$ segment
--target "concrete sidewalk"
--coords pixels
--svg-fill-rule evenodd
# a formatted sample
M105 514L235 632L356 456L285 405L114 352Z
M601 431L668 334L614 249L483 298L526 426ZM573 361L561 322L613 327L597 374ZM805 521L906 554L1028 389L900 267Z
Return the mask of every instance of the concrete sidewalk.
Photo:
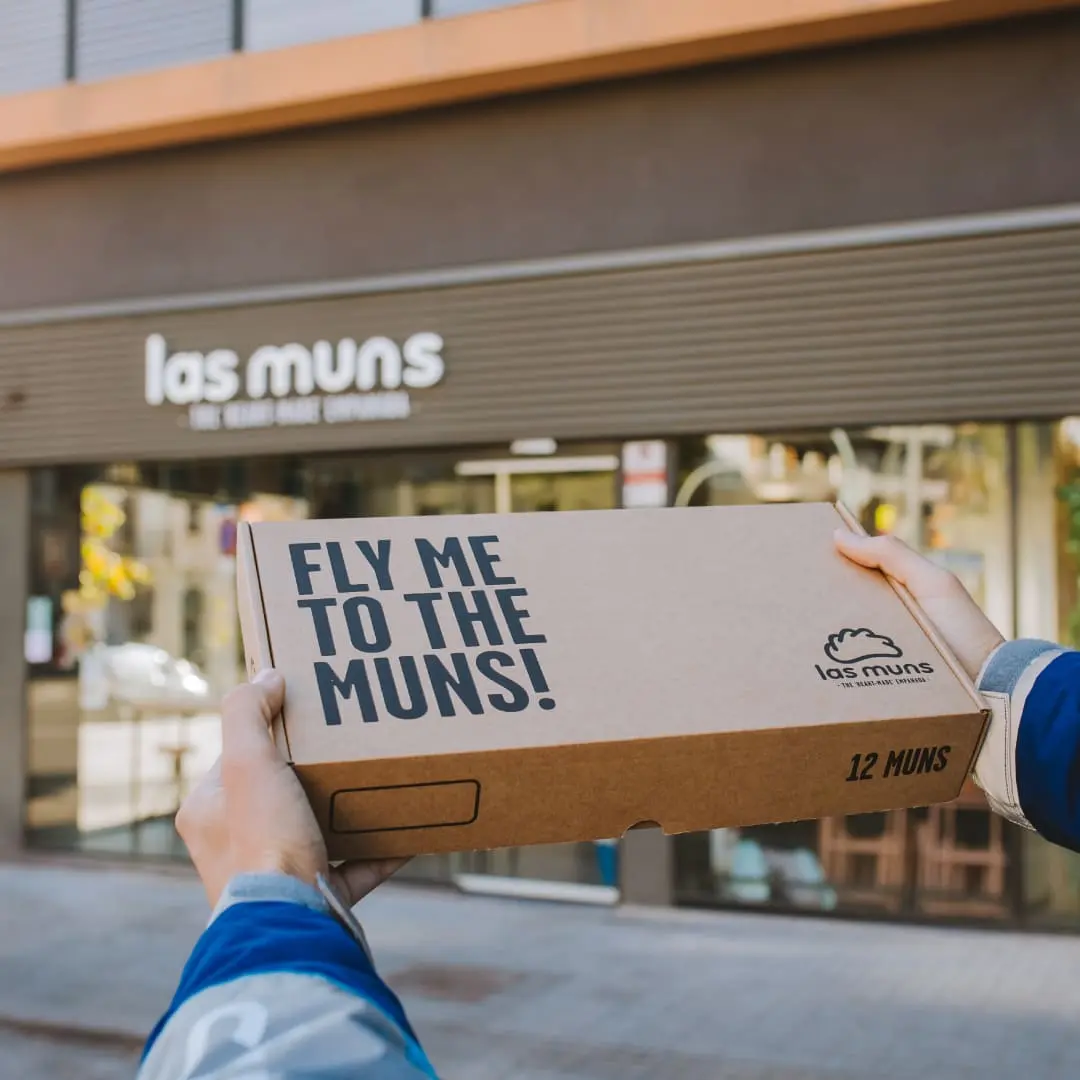
M1063 1080L1080 1075L1080 939L738 915L667 913L654 915L482 899L402 886L384 888L360 908L381 968L402 997L437 1066L449 1080L895 1080L937 1078ZM208 912L197 881L184 875L20 864L0 866L4 934L0 940L0 1058L24 1080L130 1076L132 1041L145 1035L168 1000L185 957ZM94 1044L75 1033L61 1046L48 1025L112 1033Z

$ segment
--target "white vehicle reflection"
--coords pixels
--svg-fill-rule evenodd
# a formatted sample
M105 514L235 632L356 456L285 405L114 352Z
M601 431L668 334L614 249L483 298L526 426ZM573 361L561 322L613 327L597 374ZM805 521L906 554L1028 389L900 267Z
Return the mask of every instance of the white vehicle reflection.
M816 854L808 848L782 849L764 846L756 839L742 835L738 829L716 829L710 833L710 860L717 896L724 901L744 905L786 907L809 910L834 911L839 901L836 890L830 883Z
M200 670L188 660L175 658L161 648L149 644L130 643L119 646L107 646L102 651L103 674L110 700L119 705L128 706L143 712L177 711L190 713L205 710L211 703L210 684Z
M78 828L83 834L100 833L99 841L108 846L107 831L125 827L140 829L145 823L171 819L188 788L209 769L220 752L220 718L215 711L216 697L205 674L188 660L176 658L160 647L139 643L96 647L85 654L80 665L84 704L78 731ZM163 853L172 853L174 837L170 829Z

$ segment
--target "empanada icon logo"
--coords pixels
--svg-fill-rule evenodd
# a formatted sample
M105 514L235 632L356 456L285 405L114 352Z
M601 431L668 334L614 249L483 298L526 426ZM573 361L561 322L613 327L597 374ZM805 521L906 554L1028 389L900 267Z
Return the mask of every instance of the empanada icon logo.
M903 652L890 637L879 634L867 628L846 628L830 636L824 648L825 655L831 660L840 664L854 664L877 658L889 659L903 657Z

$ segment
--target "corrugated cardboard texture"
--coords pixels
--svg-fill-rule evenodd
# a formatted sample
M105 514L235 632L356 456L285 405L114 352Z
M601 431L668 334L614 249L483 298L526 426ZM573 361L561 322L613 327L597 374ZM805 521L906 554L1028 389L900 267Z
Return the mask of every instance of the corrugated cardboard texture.
M402 854L618 835L640 821L656 821L669 832L930 803L958 793L983 731L982 705L883 577L852 566L835 553L831 535L841 519L831 505L784 506L254 524L241 546L241 593L245 638L253 667L272 662L286 677L285 745L312 800L336 856Z

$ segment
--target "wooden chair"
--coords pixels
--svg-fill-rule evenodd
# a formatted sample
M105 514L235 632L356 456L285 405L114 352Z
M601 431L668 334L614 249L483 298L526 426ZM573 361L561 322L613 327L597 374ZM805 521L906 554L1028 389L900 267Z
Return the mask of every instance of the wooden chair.
M1003 819L989 811L981 794L969 785L957 800L929 809L927 819L920 824L917 833L917 885L920 911L929 914L990 918L1005 918L1009 913L1006 880L1007 859ZM988 826L988 842L976 846L961 841L959 828L961 814L980 813L986 815Z
M907 811L892 811L884 814L884 828L877 836L854 836L850 830L849 819L843 817L822 819L819 824L819 856L827 878L837 891L841 906L871 906L894 912L901 908L904 880L904 840L907 823Z

